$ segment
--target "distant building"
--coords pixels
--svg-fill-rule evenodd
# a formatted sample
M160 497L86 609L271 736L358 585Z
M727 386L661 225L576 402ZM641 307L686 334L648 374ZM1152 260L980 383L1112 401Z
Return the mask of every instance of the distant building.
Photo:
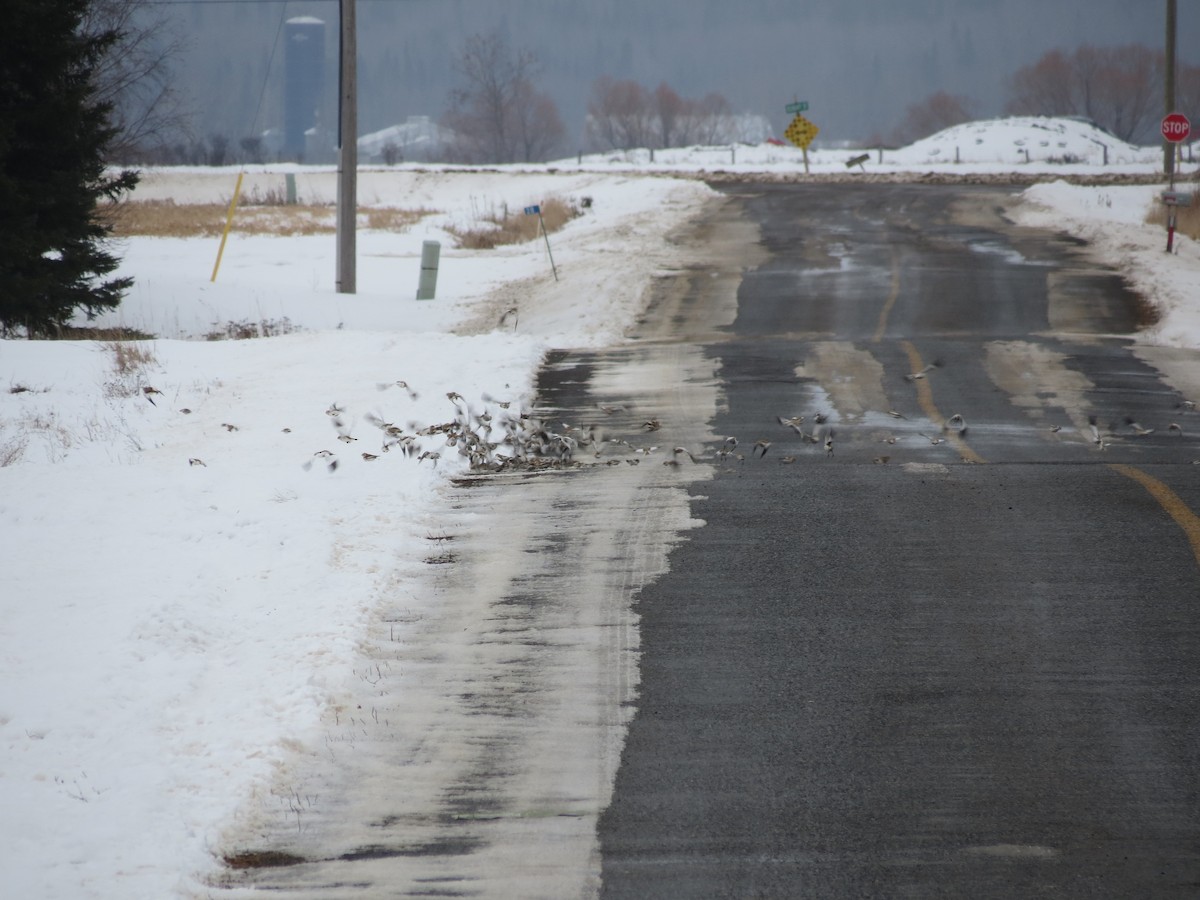
M295 17L285 22L285 80L283 157L291 161L313 160L314 155L322 155L314 144L314 136L323 131L318 120L324 85L325 51L325 22L314 17Z

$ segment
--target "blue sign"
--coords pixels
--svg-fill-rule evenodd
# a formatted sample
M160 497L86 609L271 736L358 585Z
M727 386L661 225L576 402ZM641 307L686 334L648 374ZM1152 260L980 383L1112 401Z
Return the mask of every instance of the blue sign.
M523 212L527 215L540 215L540 205L532 205L534 206L525 207Z

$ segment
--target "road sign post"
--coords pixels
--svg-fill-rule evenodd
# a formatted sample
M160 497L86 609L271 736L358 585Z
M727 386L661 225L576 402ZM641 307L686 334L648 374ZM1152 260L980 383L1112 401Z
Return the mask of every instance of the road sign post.
M553 258L549 240L539 204L523 208L525 215L535 215L538 217L540 230L544 238L548 255L555 281L559 281L557 271Z
M1172 157L1177 152L1178 146L1190 137L1190 121L1183 113L1173 112L1163 117L1160 128L1164 139L1172 145L1171 150ZM1176 211L1179 201L1174 188L1176 165L1170 165L1170 191L1163 195L1167 208L1167 253L1172 252L1176 220Z
M809 175L809 166L807 149L819 132L819 127L798 113L785 130L784 135L792 144L802 149L804 159L805 173Z

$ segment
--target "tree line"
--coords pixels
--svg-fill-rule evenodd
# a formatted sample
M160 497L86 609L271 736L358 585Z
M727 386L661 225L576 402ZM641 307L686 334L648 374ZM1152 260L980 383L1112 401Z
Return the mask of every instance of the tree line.
M1072 116L1090 120L1119 139L1130 143L1151 144L1160 140L1158 126L1162 116L1165 76L1164 53L1139 45L1104 47L1083 45L1073 51L1051 50L1034 62L1017 70L1007 82L1008 98L1003 111L1007 115ZM874 135L870 144L901 146L976 117L975 105L969 97L940 91L908 107L901 122L886 136ZM1200 66L1184 64L1176 67L1176 105L1179 110L1200 110Z

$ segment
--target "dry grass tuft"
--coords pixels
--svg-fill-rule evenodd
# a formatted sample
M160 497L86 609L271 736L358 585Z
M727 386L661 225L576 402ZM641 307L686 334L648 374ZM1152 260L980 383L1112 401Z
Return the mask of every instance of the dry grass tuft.
M157 362L152 350L140 343L125 341L114 341L105 345L105 349L112 353L115 373L122 376L135 375L139 373L147 366Z
M1191 190L1192 206L1177 206L1176 225L1177 234L1196 240L1200 240L1200 190ZM1146 223L1162 226L1165 231L1167 223L1167 207L1160 201L1156 201L1151 209L1147 214L1145 219Z
M19 462L23 456L28 443L28 437L24 434L19 434L12 437L0 440L0 468L11 466Z
M114 327L84 326L64 326L55 337L60 340L86 340L115 342L138 341L147 341L155 339L156 335L136 329L122 326Z
M111 207L105 214L113 226L114 237L142 236L183 238L198 237L219 237L224 230L229 203L183 204L157 200L153 201L128 201ZM288 205L272 195L265 198L253 198L240 203L235 213L231 229L235 233L248 235L301 236L335 233L336 227L336 208L332 205L298 204ZM360 226L373 230L402 232L433 211L424 209L369 208L360 210L359 217Z
M454 227L446 229L455 239L459 248L468 249L492 249L498 246L528 242L540 237L540 225L538 216L524 214L523 210L511 211L506 205L499 211L493 209L478 218L483 224L477 227L465 229ZM561 229L566 223L582 214L582 208L574 203L557 197L553 197L541 202L541 217L548 233Z
M223 861L227 867L237 870L284 867L294 866L307 862L304 858L283 852L266 850L267 851L247 851L223 856Z
M265 319L255 322L247 320L226 322L223 328L215 328L204 335L206 341L237 340L244 340L278 336L292 333L298 329L285 317L278 320Z

